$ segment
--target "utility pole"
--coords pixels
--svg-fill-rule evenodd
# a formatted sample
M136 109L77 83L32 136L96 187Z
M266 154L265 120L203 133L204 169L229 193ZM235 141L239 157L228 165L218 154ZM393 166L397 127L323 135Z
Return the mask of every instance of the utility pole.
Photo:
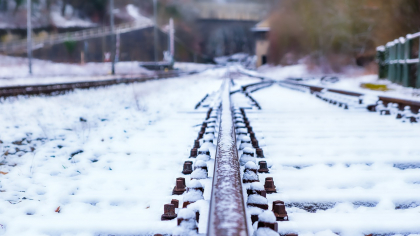
M174 56L175 51L174 42L174 35L175 33L173 20L174 19L170 18L169 25L169 50L171 54L171 55L174 59L175 54Z
M115 37L114 20L114 0L109 0L110 2L110 19L111 37L111 54L112 70L111 72L113 76L115 73L115 51L116 46Z
M31 0L27 0L27 50L28 64L29 74L32 75L32 34L31 15Z
M158 36L157 16L157 0L153 0L153 4L154 18L154 59L156 63L158 60L158 45L159 41Z

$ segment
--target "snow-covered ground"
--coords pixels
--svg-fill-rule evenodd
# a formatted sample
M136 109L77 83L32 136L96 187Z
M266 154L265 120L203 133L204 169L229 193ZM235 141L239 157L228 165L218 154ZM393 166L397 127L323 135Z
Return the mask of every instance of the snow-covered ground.
M0 235L122 235L164 233L172 233L177 221L160 221L164 204L170 203L171 199L179 199L181 205L183 196L171 196L176 177L183 176L181 172L184 160L188 160L190 150L198 133L199 125L204 121L208 107L194 111L195 104L202 99L205 94L218 90L221 84L218 74L223 74L223 71L214 71L193 76L87 90L79 90L63 95L52 97L48 96L8 98L0 103L1 114L0 119L0 144L2 163L0 167ZM211 177L203 181L206 189L204 195L205 199L199 206L206 206L210 193ZM199 225L201 232L206 230L205 219ZM55 212L60 206L60 213ZM214 156L214 148L210 151ZM208 214L203 210L204 217Z
M162 222L163 206L173 199L179 199L181 207L186 195L171 195L177 177L185 177L188 186L190 178L181 173L184 161L189 160L189 154L209 108L218 104L222 79L229 70L234 83L230 90L237 90L243 85L261 81L235 73L236 67L206 70L196 75L149 82L70 92L64 95L8 98L1 101L0 132L0 235L149 235L157 233L172 234L176 227L176 220ZM243 93L234 93L232 101L236 107L247 107L246 112L270 168L270 174L259 174L260 181L273 176L278 193L266 195L270 208L274 200L285 200L290 221L279 223L279 232L296 232L300 235L325 235L360 236L373 233L386 235L420 233L420 167L419 154L420 125L407 123L361 109L344 110L324 102L311 95L274 85L251 94L263 108L259 111ZM207 161L209 177L200 181L204 186L203 198L188 208L200 208L199 233L206 233L208 210L211 190L215 150L214 144L208 144L212 159ZM206 94L210 94L197 110L193 108ZM251 233L256 228L249 225Z
M289 222L279 222L279 233L294 232L300 235L337 235L332 232L337 232L341 235L360 236L372 233L384 235L420 235L420 216L420 160L420 147L417 142L420 138L420 128L418 124L403 123L391 117L386 117L358 109L345 110L316 99L311 95L274 85L271 87L252 93L263 109L259 111L251 110L246 112L251 124L267 159L257 159L257 161L266 160L271 168L269 174L259 174L260 181L264 181L265 177L273 177L278 193L266 194L271 211L271 205L274 200L281 200L285 202L289 216ZM249 106L249 101L241 94L234 94L234 101L241 106ZM311 209L317 213L307 212Z
M32 69L33 75L29 76L27 60L28 59L24 58L5 56L0 56L0 86L8 86L34 84L40 84L57 83L98 80L111 79L125 77L129 77L141 75L152 75L153 72L139 66L139 62L121 62L117 63L115 68L116 74L115 76L111 75L111 63L107 62L103 63L87 63L83 65L78 64L60 63L56 63L49 61L34 59Z
M111 75L111 63L107 62L101 63L87 63L83 65L78 64L60 63L56 63L49 61L34 59L32 68L33 74L32 76L29 75L28 68L27 59L18 57L4 56L0 56L0 86L10 86L25 85L42 84L59 83L85 81L103 80L119 78L129 78L144 75L153 75L154 72L139 66L139 62L135 61L129 62L118 62L115 66L116 75ZM178 62L173 66L177 69L184 71L200 71L211 68L215 65L207 64L190 63Z

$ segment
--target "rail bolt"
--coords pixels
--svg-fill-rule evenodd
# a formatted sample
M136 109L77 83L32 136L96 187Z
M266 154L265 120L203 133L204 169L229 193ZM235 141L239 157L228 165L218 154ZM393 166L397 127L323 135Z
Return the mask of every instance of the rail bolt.
M208 178L208 173L205 169L199 168L195 169L191 174L191 179L204 179Z
M206 128L205 133L206 135L210 134L214 135L215 133L215 129L213 128Z
M199 140L195 140L194 143L194 148L200 148L200 141Z
M172 203L175 207L176 208L180 207L179 206L179 200L176 199L172 199L171 201L171 205Z
M243 150L246 147L252 147L251 141L250 137L246 136L244 136L243 138L242 136L241 143L239 149L239 150Z
M250 161L246 163L245 166L244 172L249 171L254 172L256 175L258 168L258 167L255 162Z
M194 170L201 169L206 171L207 174L208 172L208 170L206 162L205 162L201 160L197 160L195 164Z
M238 129L246 128L245 124L243 123L239 123L235 125L235 128Z
M259 161L258 163L260 167L258 170L259 173L269 173L269 170L267 166L267 162L265 161Z
M267 193L276 193L276 186L274 185L274 181L272 177L266 177L264 187Z
M251 138L252 139L256 139L255 133L252 131L250 131L249 134Z
M236 130L236 135L240 136L244 135L242 136L247 136L248 133L246 128L241 128Z
M268 210L268 202L266 198L260 195L256 194L252 194L248 196L247 202L247 206L250 207L257 207L264 210Z
M203 138L203 136L205 133L205 131L200 131L198 135L197 140Z
M208 134L210 135L204 135L203 140L202 138L203 142L204 143L213 143L214 135Z
M188 193L190 191L202 191L200 192L204 193L204 188L200 181L196 180L191 180L187 186L187 189Z
M185 174L191 174L193 171L192 166L193 162L191 161L185 161L184 164L182 173Z
M245 165L248 161L256 163L256 158L254 156L254 151L253 149L249 147L245 147L239 161L241 166Z
M254 155L254 150L253 149L249 147L245 147L243 150L243 155L248 155L253 157Z
M259 180L258 176L254 171L250 170L245 170L244 174L243 175L243 183L246 183L259 182Z
M208 124L206 128L215 128L216 127L215 123L212 123Z
M256 150L257 158L264 158L263 150L261 148L257 148Z
M257 194L263 197L266 197L266 192L264 187L265 186L258 182L254 182L252 183L251 183L250 187L247 191L248 196L252 194Z
M198 155L208 155L210 158L210 152L208 147L203 147L199 149L198 150Z
M193 203L199 200L200 200L204 199L203 194L202 192L197 190L198 191L191 190L193 191L189 191L183 195L183 208L186 208L188 205Z
M255 139L252 139L252 146L255 148L259 148L259 144L257 139L253 138Z
M176 179L176 185L173 190L172 194L175 195L181 195L186 191L185 178L181 177L180 177Z
M277 221L288 221L288 217L287 212L285 207L284 202L280 201L277 201L273 202L273 207L272 211L273 211ZM276 202L278 203L275 203Z
M178 216L177 215L175 212L175 208L174 204L165 204L164 207L164 213L161 217L161 221L165 221L174 219Z
M253 131L251 126L249 124L246 128L248 129L248 133L252 131Z
M193 148L192 150L191 148L190 157L196 158L194 157L197 157L197 148Z
M265 210L263 210L259 208L253 207L251 207L247 209L247 211L251 216L251 220L253 226L254 224L254 223L258 221L258 216Z
M177 225L182 227L186 229L192 230L196 230L198 233L198 229L196 221L196 216L195 212L189 209L181 209L178 214Z
M276 218L273 212L269 211L266 211L264 212L257 217L259 218L257 228L269 228L275 231L276 232L278 232L278 223L276 222Z

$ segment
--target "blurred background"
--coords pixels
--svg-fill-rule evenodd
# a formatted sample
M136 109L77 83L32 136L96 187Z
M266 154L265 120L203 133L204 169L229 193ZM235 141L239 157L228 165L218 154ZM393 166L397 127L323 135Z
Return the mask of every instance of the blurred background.
M338 73L346 70L350 67L361 68L368 73L376 73L377 67L375 60L376 47L401 36L420 31L420 0L391 1L375 0L218 0L157 0L154 7L154 0L115 0L113 10L116 33L116 61L143 61L164 60L164 53L169 47L169 19L174 19L175 35L174 61L209 63L225 63L229 61L246 61L249 67L258 67L264 64L279 65L290 65L303 63L324 73ZM104 33L110 25L110 0L32 0L31 6L33 47L33 57L54 62L74 63L101 62L109 61L113 45L112 34ZM0 0L0 53L4 55L26 57L27 15L27 0ZM154 33L154 8L158 29L157 39ZM412 49L418 56L418 42ZM155 58L155 44L157 48L159 58Z

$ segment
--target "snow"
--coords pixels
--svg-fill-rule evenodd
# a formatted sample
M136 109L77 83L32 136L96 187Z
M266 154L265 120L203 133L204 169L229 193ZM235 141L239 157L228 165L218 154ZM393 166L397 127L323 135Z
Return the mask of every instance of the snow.
M292 232L305 235L330 235L326 232L338 232L342 235L363 235L371 233L404 233L420 233L419 218L420 203L417 198L420 194L420 165L418 159L420 148L417 143L420 138L420 125L404 123L389 116L383 116L360 109L345 110L315 98L311 95L275 85L251 94L264 107L261 111L246 112L256 134L264 133L266 160L271 162L270 174L259 174L259 178L273 177L278 193L267 194L268 201L281 200L285 202L290 221L279 223L280 233ZM315 206L315 214L305 210L304 206ZM324 204L325 208L316 208Z
M255 162L250 162L252 161L248 162L247 162L244 167L246 168L244 169L257 170L258 168L258 167Z
M139 9L132 4L128 4L126 7L126 10L129 15L133 18L135 19L135 21L141 22L148 23L152 24L153 22L152 20L140 14Z
M242 140L243 142L242 143L246 142L250 142L251 140L251 138L247 136L243 137ZM250 147L249 146L249 148L250 148Z
M250 184L250 189L253 190L260 191L265 190L264 185L262 183L258 182L254 182Z
M110 75L111 67L111 63L87 63L83 65L63 63L56 63L49 61L34 59L32 68L33 72L33 76L29 76L26 58L13 57L0 55L0 86L8 86L56 83L102 80L121 78L132 78L139 75L153 75L153 72L138 66L138 62L120 62L115 65L116 75Z
M259 215L258 216L259 221L269 223L274 223L276 222L276 218L273 212L269 210L267 210L265 211Z
M385 46L379 46L375 49L378 51L384 52L385 50Z
M359 70L350 68L347 74L341 74L331 75L339 77L339 81L334 83L329 83L321 80L323 75L309 71L305 65L295 65L291 66L275 66L277 67L269 66L263 66L258 69L259 75L263 76L269 79L280 81L290 78L304 78L300 83L310 85L319 86L332 89L340 89L375 96L385 96L411 100L420 101L420 89L418 89L407 87L397 84L385 79L379 79L378 75L372 74L365 75ZM388 91L376 91L360 87L362 83L370 83L387 85Z
M249 131L245 128L238 128L237 131L237 133L246 133Z
M257 229L255 232L254 236L278 236L278 233L269 228L264 227Z
M261 214L264 210L260 209L262 208L254 207L247 207L247 213L249 213L251 215L257 215Z
M248 196L248 198L247 203L258 204L268 204L268 202L266 198L261 196L261 195L256 194L252 194Z
M289 78L298 78L306 76L308 76L308 72L306 66L307 65L299 64L298 65L286 66L275 66L275 67L267 65L261 66L258 70L259 74L278 81L279 80L283 80Z
M80 27L95 27L96 25L95 23L75 17L68 19L65 17L63 17L59 11L52 11L50 14L51 19L54 26L61 28Z
M191 178L194 179L206 179L208 176L207 172L205 170L198 168L199 169L195 169L191 174Z
M200 181L196 180L191 180L187 185L188 188L193 188L197 189L198 188L202 188L203 186Z
M256 162L256 158L246 154L243 154L240 159L240 165L244 165L248 162Z
M196 216L194 211L191 211L193 210L182 208L184 209L180 209L180 211L178 213L178 217L184 219L195 219Z
M196 168L201 167L207 167L207 166L206 162L205 162L201 160L197 160L195 163L195 167L198 167Z
M210 159L209 155L205 154L199 154L196 158L196 160L205 161L211 160Z
M180 176L183 164L188 158L195 137L200 128L194 125L203 123L207 109L194 110L195 104L207 93L211 93L220 88L221 80L213 76L196 75L171 79L85 90L75 90L64 95L8 98L0 103L1 114L0 119L1 160L0 171L9 173L1 175L0 190L0 223L3 227L2 235L141 235L153 233L170 234L176 227L176 221L160 221L164 204L168 204L172 199L182 200L182 196L172 195L175 179ZM211 187L211 179L205 179L202 183L206 188L203 197L208 203ZM206 224L200 226L200 233L206 232ZM26 138L22 145L11 143ZM208 214L204 213L200 215L205 223ZM213 170L212 161L208 161L209 171ZM15 147L25 151L15 152ZM78 150L84 151L71 157ZM58 206L61 210L60 213L55 212ZM213 155L215 149L209 149ZM10 153L5 156L7 149Z
M196 202L196 201L204 199L202 192L198 190L190 190L186 193L184 193L183 197L183 201L186 202Z
M250 147L247 147L243 149L243 153L246 154L254 154L254 149Z
M258 180L258 176L255 172L247 170L247 171L244 172L243 177L244 180Z

